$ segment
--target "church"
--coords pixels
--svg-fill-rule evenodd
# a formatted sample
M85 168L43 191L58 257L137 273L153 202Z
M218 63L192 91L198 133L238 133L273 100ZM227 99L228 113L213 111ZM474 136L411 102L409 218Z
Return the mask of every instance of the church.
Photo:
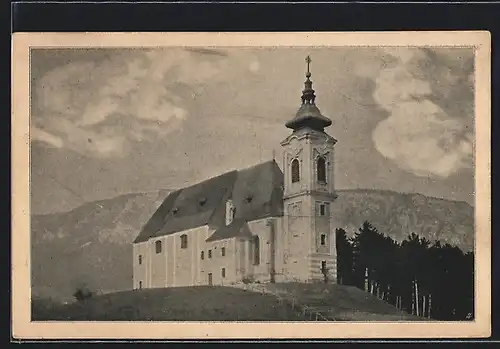
M226 285L244 282L306 282L323 281L325 276L328 282L336 282L336 253L334 219L330 213L336 197L334 182L334 147L337 141L325 132L325 128L333 124L330 119L322 115L315 102L316 97L312 85L310 69L311 60L308 55L306 79L300 106L295 116L284 125L291 130L289 136L281 142L284 152L282 170L274 160L243 169L229 172L182 189L170 193L142 229L133 243L133 289L209 285Z

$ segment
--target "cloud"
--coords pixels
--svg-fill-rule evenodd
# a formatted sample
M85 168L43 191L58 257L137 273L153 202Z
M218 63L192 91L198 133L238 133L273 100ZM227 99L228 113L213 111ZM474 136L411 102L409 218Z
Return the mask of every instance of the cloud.
M230 65L227 55L217 55L179 49L157 49L155 50L134 50L113 52L104 59L86 61L82 53L82 60L71 61L48 72L35 82L34 90L37 96L34 111L32 116L35 128L34 139L51 146L68 148L85 155L95 157L124 156L131 147L131 142L161 137L181 129L184 121L189 117L189 106L186 91L197 93L201 91L204 85L221 82L223 69L235 70L234 63Z
M53 147L58 148L62 148L64 143L62 139L36 127L32 127L30 132L31 138L34 141L39 141L47 144Z
M387 50L387 54L397 59L395 63L384 68L376 79L376 86L373 96L375 101L384 109L389 112L389 116L378 124L374 130L372 136L376 149L383 155L392 160L401 168L418 176L433 176L445 178L462 169L473 167L473 95L471 58L467 60L461 59L468 54L472 58L472 52L447 50L445 53L427 50L402 48Z

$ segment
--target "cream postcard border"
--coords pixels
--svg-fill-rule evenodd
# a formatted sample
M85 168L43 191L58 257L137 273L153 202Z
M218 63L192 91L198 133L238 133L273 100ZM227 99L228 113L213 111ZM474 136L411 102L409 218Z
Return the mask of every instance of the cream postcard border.
M14 33L12 40L12 132L12 241L11 252L12 274L12 336L16 339L183 339L314 338L415 338L486 337L491 334L491 191L490 187L491 59L491 33L484 31L443 32L323 32L269 33ZM277 323L169 322L30 322L30 201L29 184L30 138L29 130L30 48L66 48L155 47L159 46L231 46L235 47L264 46L303 46L416 46L475 46L475 223L476 232L475 243L476 270L475 275L475 302L476 316L474 322L431 322L427 323L389 322Z

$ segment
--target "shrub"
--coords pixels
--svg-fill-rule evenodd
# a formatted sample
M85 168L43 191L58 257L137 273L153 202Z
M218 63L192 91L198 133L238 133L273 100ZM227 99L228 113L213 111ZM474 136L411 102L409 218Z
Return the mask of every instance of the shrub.
M246 277L242 279L242 282L245 284L255 283L253 282L255 281L253 277Z
M94 293L87 288L85 287L79 287L73 295L76 299L76 300L81 302L90 298L92 298L93 294Z

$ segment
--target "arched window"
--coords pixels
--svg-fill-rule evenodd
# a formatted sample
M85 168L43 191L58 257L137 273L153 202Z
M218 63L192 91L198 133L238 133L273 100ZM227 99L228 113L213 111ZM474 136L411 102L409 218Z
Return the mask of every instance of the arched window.
M255 265L259 265L260 263L260 240L258 236L254 236L253 241L253 264Z
M294 159L291 164L291 171L292 183L295 183L300 181L300 174L299 161L298 159Z
M186 249L188 246L188 238L186 234L184 234L180 236L181 242L181 249Z
M326 234L321 234L320 238L320 242L321 246L325 246L326 244Z
M319 213L320 211L320 216L325 216L326 214L326 205L324 204L320 204L319 206L320 210Z
M156 254L158 254L162 252L162 242L159 240L155 242L155 246Z
M324 158L322 157L318 157L317 162L317 180L320 182L326 182L326 163Z

